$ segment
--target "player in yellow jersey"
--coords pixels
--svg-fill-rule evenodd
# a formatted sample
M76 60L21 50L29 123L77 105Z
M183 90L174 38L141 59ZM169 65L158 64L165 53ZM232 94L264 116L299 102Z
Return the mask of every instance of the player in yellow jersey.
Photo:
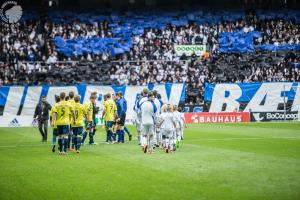
M53 131L52 146L52 152L55 152L56 141L57 135L57 126L55 122L53 125ZM59 103L60 99L60 97L56 95L55 94L55 99L56 103L53 106L50 111L50 121L52 121L53 114L55 107Z
M68 141L68 135L70 131L70 121L72 114L71 108L68 103L68 102L65 101L65 96L67 95L63 92L61 93L60 94L60 101L55 107L53 111L52 122L51 126L52 125L56 124L57 126L58 141L59 147L59 154L62 155L66 154L67 153Z
M89 103L88 101L84 106L86 110L88 116L87 117L88 120L86 122L86 130L83 134L82 144L84 144L84 142L87 136L87 130L89 133L89 144L92 145L97 144L94 141L94 131L93 131L96 125L94 123L93 118L94 106L93 106L95 102L96 98L96 96L92 94L90 97Z
M72 130L73 118L71 118L70 125L70 132L68 136L68 149L73 150L74 150L74 139ZM74 98L75 95L73 91L72 91L70 92L69 93L69 98L68 102L71 107L72 108L73 108L75 103ZM72 145L70 149L70 144L72 141Z
M118 128L117 121L116 122L117 118L116 116L115 119L113 123L112 130L112 138L115 143L117 139L117 126ZM117 96L113 93L112 92L111 98L115 103L117 106Z
M88 122L89 121L86 109L85 108L81 103L80 105L80 96L76 95L74 99L74 105L72 109L73 115L73 119L72 130L73 132L75 149L77 153L80 153L80 148L82 140L82 136L84 123L85 118Z
M113 139L112 138L113 134L112 130L113 124L116 118L116 114L117 108L115 103L111 98L111 94L107 94L106 97L106 101L104 101L104 109L102 117L102 119L103 117L106 123L107 137L106 142L111 143L113 143Z

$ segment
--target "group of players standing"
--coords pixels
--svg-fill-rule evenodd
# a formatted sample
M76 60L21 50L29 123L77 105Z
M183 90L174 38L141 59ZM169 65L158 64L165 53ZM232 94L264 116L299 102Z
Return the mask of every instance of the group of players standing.
M186 126L183 114L181 108L169 104L165 104L162 102L160 94L157 93L157 91L149 91L145 88L137 99L135 103L134 109L136 114L135 118L135 122L138 134L139 143L141 146L144 153L154 153L154 149L161 146L165 151L167 153L174 152L178 148L180 141L184 138L183 131Z
M134 124L135 122L138 134L138 139L144 153L153 153L155 148L162 146L167 153L175 151L179 147L179 143L183 138L183 130L186 125L184 121L183 113L179 112L176 106L163 103L159 94L155 91L149 91L144 88L140 95L137 96L134 107L135 115ZM80 148L89 134L89 145L95 145L94 138L96 130L96 116L97 108L95 102L97 98L97 93L92 93L87 103L81 105L81 99L79 95L76 95L71 91L67 97L65 92L61 92L59 96L55 96L55 103L50 112L51 125L53 129L52 151L55 152L56 148L56 140L58 140L59 155L66 155L68 150L75 151L80 154ZM124 136L126 131L131 141L132 136L125 126L127 106L127 102L123 96L122 91L115 94L107 93L104 97L104 107L102 116L106 130L106 143L110 144L117 143L124 143Z
M77 153L80 153L80 149L81 145L84 141L87 136L87 131L89 135L89 143L94 145L94 136L95 132L94 117L93 109L96 98L96 94L92 94L90 97L90 101L83 105L80 102L80 96L76 95L76 97L73 92L68 93L70 94L67 97L65 92L61 92L59 96L55 96L56 103L54 105L51 109L50 114L51 125L53 128L53 144L52 151L55 152L56 142L56 137L58 137L59 154L62 155L66 154L68 149L75 149ZM87 128L85 132L83 132L84 125Z
M89 134L89 145L97 145L94 141L94 137L96 130L96 118L97 108L95 102L97 98L97 93L92 93L88 102L84 104L79 103L81 99L79 95L76 95L71 91L67 97L65 92L61 92L59 96L55 96L55 103L50 112L50 117L51 125L53 128L52 152L55 152L56 148L56 140L58 140L59 155L66 155L68 150L75 151L80 154L80 148ZM132 136L126 127L124 129L125 119L126 119L127 103L120 91L116 95L106 94L104 97L104 109L102 117L104 119L107 135L106 143L124 143L124 131L128 132L129 140L131 140Z

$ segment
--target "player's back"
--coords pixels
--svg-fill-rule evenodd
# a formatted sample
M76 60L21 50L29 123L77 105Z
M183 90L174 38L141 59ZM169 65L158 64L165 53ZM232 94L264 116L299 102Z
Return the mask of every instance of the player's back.
M75 104L75 103L74 99L70 99L67 101L69 105L71 108L72 110L74 108ZM73 116L70 121L71 124L73 124Z
M75 103L74 99L69 99L68 102L71 107L74 107L76 103Z
M164 112L163 119L164 120L163 125L164 129L168 130L172 130L174 129L175 117L174 113L170 112L166 112L165 114Z
M136 103L138 104L137 107L140 108L142 104L148 100L148 97L144 96Z
M71 108L68 102L63 100L64 101L59 102L56 107L55 109L57 114L56 124L59 125L69 125L70 123Z
M91 121L93 120L93 103L91 101L87 101L89 102L85 103L84 107L86 112L88 116L88 120Z
M126 113L127 109L127 103L125 99L123 98L122 98L118 100L116 104L117 106L117 110L118 116L122 115L122 114Z
M141 110L141 120L142 124L154 124L154 116L156 111L156 107L154 103L149 101L146 101L142 103L140 108Z
M105 116L104 115L105 121L114 121L115 119L115 112L117 109L116 105L114 101L110 99L109 99L104 102Z
M73 126L76 127L83 127L84 123L83 124L85 116L86 115L86 111L85 107L81 104L79 103L75 103L74 101L73 109L75 121L73 122L75 122Z

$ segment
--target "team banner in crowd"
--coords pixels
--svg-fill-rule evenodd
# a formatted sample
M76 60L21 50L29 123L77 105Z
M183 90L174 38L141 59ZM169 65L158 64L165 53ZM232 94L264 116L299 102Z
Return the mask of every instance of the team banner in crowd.
M283 120L295 121L300 120L300 113L298 112L285 112L287 113L281 112L251 112L250 117L251 122L259 122L276 121L285 121Z
M204 54L206 50L206 46L204 45L174 45L174 48L177 55L180 56L184 54L187 56L191 56L194 52L197 56L202 56Z
M81 102L84 103L88 101L92 92L97 92L98 98L95 105L100 109L99 117L101 115L103 108L103 96L108 92L113 93L122 91L127 102L127 120L131 121L134 113L133 110L134 104L138 94L146 87L150 90L157 90L161 94L163 102L177 105L180 100L184 101L185 93L185 88L184 84L170 84L158 84L156 85L150 84L146 86L113 86L91 85L82 84L66 86L50 86L46 85L40 86L8 86L0 87L0 127L8 127L31 126L37 124L33 120L34 111L37 104L40 100L42 96L47 96L47 100L52 106L55 102L55 95L57 95L61 92L66 92L67 94L72 91L81 96Z
M246 122L250 122L250 117L249 112L221 112L215 113L207 112L204 112L200 113L186 113L184 114L186 123L229 123Z
M298 112L300 109L300 82L277 82L275 83L250 83L216 84L206 84L205 89L204 102L210 105L209 112L230 112L234 111L267 112L283 112L285 107L287 111L294 112ZM290 106L283 106L288 105Z

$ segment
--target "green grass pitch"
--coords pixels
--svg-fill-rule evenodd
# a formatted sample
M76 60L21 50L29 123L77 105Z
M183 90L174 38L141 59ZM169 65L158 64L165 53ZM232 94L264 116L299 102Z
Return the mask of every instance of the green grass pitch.
M143 153L138 146L136 140L122 144L107 145L102 143L96 146L83 146L80 156L73 153L63 157L51 152L51 142L41 143L37 128L0 128L0 199L29 199L95 199L142 200L186 200L193 199L232 200L253 199L257 200L300 199L300 123L250 123L248 124L219 124L189 125L185 132L185 138L180 149L175 154L167 154L158 149L153 155ZM102 128L97 133L96 142L104 141L104 132ZM134 128L130 127L130 131L134 132ZM52 132L49 137L51 141Z

